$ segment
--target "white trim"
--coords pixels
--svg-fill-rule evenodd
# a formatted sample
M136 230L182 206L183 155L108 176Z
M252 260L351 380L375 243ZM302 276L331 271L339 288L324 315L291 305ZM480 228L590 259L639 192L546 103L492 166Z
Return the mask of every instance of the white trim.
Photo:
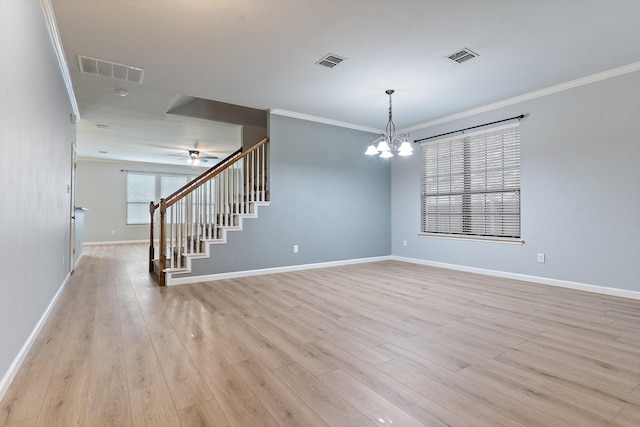
M626 74L640 70L640 61L630 64L563 83L543 89L539 90L469 110L457 113L405 128L399 130L398 133L408 133L452 121L464 118L516 104L533 99L553 94L570 89Z
M49 34L67 91L73 112L76 116L76 120L80 120L80 115L78 106L72 84L68 66L65 56L61 40L57 27L54 10L50 0L40 0L41 9L42 9Z
M174 283L173 274L186 274L191 272L192 259L210 258L210 245L215 244L225 244L227 241L227 232L241 231L243 228L243 218L258 218L258 211L260 206L269 206L271 201L253 201L255 202L248 202L253 205L253 208L248 208L251 213L241 214L235 214L238 220L237 225L231 226L220 226L221 237L216 239L205 239L201 241L205 243L204 248L204 252L196 253L197 254L189 253L185 254L185 266L176 271L175 269L167 268L164 270L165 274L165 285L169 286Z
M623 289L606 287L556 279L493 270L431 261L405 257L395 256L389 257L393 260L441 268L505 278L530 282L547 285L571 289L613 296L640 300L640 292Z
M424 237L442 239L476 241L492 243L508 244L517 245L522 245L526 242L520 238L502 237L483 236L469 235L459 234L455 234L433 233L425 232L417 234L420 237Z
M84 254L81 253L79 257L78 256L78 260L74 263L74 270L76 269L80 262L80 261L82 258Z
M523 281L571 289L613 296L640 300L640 292L616 288L612 288L556 279L500 271L432 261L390 255L384 256L346 260L309 264L296 265L280 267L213 274L209 275L173 278L166 284L169 286L237 278L261 275L291 272L312 269L333 267L381 261L392 260L411 263L466 272Z
M116 241L88 242L84 242L83 246L88 246L109 245L115 245L130 244L143 243L147 243L150 241L147 239L143 240L134 240Z
M187 284L207 281L211 281L270 274L291 272L303 270L323 268L365 263L389 260L393 258L390 256L375 257L355 259L308 264L294 265L290 266L232 272L207 275L176 278L171 278L170 282L167 280L167 286Z
M52 311L70 279L71 275L69 272L50 303L33 330L25 342L7 371L0 381L0 401L2 400L31 348Z
M274 108L270 109L271 114L289 117L309 121L357 130L378 134L382 133L381 129L374 128L355 124L316 116Z
M453 114L429 121L421 123L398 130L397 133L408 133L479 114L485 112L494 110L544 96L607 79L634 72L640 70L640 61L601 72L521 95L469 110ZM285 116L315 122L363 131L378 134L383 130L341 121L275 108L270 109L271 114Z
M186 171L196 168L206 170L210 168L209 166L193 166L175 164L161 163L146 162L123 160L116 160L99 158L95 158L78 156L76 160L86 162L94 162L116 164L126 164L155 167L156 168L173 168ZM202 171L188 172L178 172L171 170L159 171L155 171L136 171L143 173L179 174L198 176Z

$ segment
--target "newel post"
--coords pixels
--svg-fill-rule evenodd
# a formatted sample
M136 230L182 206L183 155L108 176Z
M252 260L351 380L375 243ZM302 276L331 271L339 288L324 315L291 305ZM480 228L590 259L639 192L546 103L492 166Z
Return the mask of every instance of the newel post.
M154 247L154 221L155 205L152 200L150 203L150 235L149 258L149 272L152 273L154 272L154 265L153 261L155 256Z
M167 247L166 242L166 201L163 197L160 201L160 238L159 245L160 249L159 264L159 274L158 272L159 283L161 286L165 286L165 279L166 259L167 256L166 251Z

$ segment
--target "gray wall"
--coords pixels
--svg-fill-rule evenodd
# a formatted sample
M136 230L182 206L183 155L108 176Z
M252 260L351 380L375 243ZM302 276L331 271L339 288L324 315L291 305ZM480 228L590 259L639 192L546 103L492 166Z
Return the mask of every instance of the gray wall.
M85 243L136 240L146 240L149 236L149 225L126 225L126 179L127 173L121 170L173 173L201 174L206 168L197 167L164 165L156 164L126 162L128 163L78 160L77 175L76 205L90 209L85 214L85 220L84 239Z
M550 95L475 116L415 132L411 136L416 139L525 113L530 115L521 122L522 164L522 234L525 244L521 246L494 243L418 237L420 225L419 156L413 156L409 167L394 162L392 172L392 255L467 266L630 290L640 291L640 71ZM546 253L546 264L536 263L537 252ZM407 247L402 247L402 240L407 240Z
M211 245L212 257L208 259L194 260L192 275L201 275L389 255L391 250L390 235L390 162L363 155L370 134L363 132L275 115L271 115L269 132L271 205L259 209L259 218L244 220L244 231L229 233L227 245ZM293 244L299 245L299 253L293 254Z
M0 269L2 273L0 284L0 380L6 372L69 273L70 223L70 195L66 192L71 178L71 149L75 136L75 125L70 124L71 107L38 1L4 0L0 4L0 51L3 57L3 65L0 69L0 191L2 198L0 205Z

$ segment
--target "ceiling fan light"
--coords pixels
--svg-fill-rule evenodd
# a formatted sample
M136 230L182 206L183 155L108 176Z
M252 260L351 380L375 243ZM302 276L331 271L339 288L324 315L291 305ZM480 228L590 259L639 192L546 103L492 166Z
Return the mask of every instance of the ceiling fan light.
M194 159L190 157L189 156L186 160L186 163L190 165L194 162Z
M196 157L192 159L192 161L193 165L197 165L200 164L200 158L198 157Z

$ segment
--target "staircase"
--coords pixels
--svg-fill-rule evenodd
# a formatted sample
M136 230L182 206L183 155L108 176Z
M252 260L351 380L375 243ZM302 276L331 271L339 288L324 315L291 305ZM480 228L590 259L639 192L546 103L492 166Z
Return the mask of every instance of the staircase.
M210 245L226 243L228 232L241 230L243 218L257 218L258 207L269 205L269 192L267 186L267 172L268 158L267 145L268 139L264 138L246 151L241 148L169 196L157 203L151 202L150 207L151 223L150 228L149 271L157 276L160 285L170 285L173 274L182 274L191 272L191 260L199 258L208 258ZM159 255L155 258L156 248L156 211L159 211L159 238L157 244Z

